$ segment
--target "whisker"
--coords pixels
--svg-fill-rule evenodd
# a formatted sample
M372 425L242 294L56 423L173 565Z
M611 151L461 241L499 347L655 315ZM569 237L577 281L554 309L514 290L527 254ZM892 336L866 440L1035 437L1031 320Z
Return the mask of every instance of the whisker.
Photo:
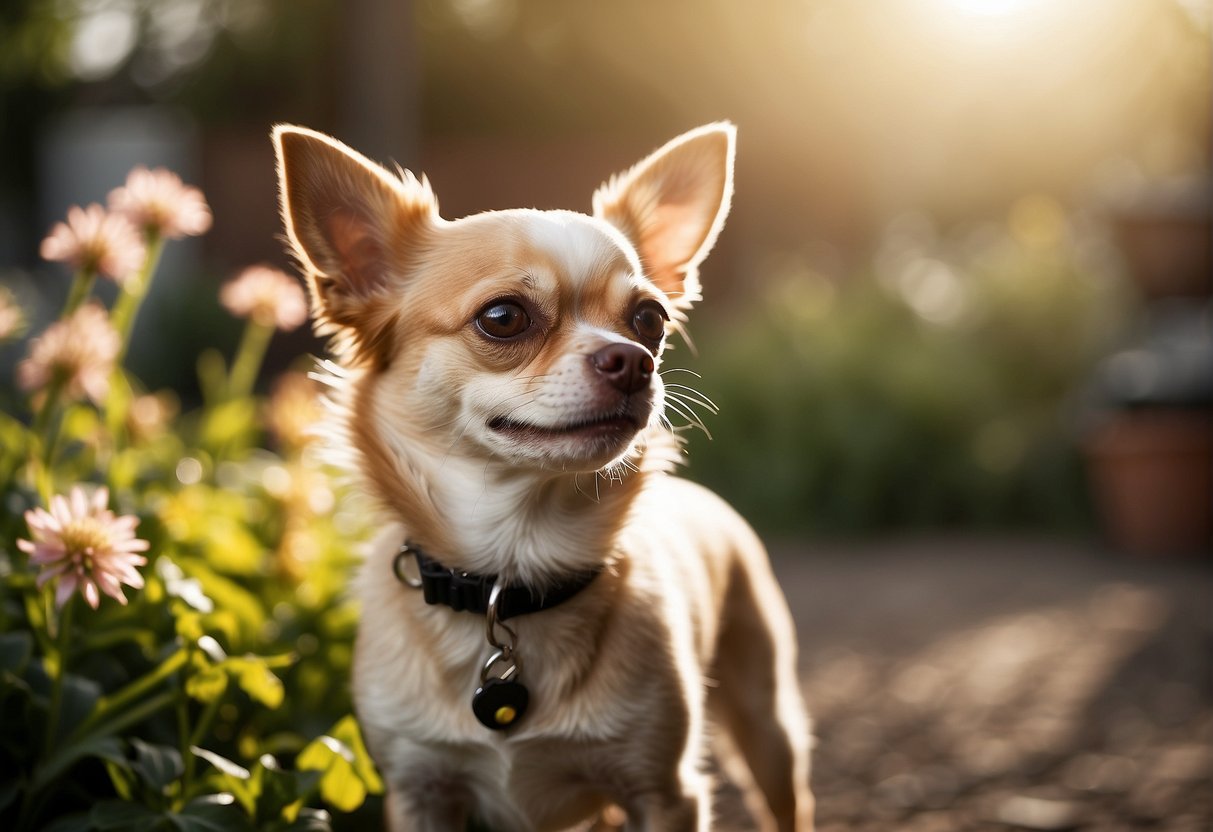
M671 391L667 391L666 402L676 402L683 407L695 413L699 417L696 407L703 407L711 413L715 414L718 411L713 407L699 400L691 399L684 394L677 394Z
M711 440L712 435L706 426L690 408L676 400L667 398L666 405L679 415L686 419L690 426L694 426L700 430Z
M592 496L583 490L580 483L580 479L581 471L574 474L574 485L575 491L590 499L600 503L601 501L600 497L597 493L597 487L595 490L595 494Z
M704 394L698 391L683 385L667 384L667 395L678 398L681 401L698 404L707 408L714 414L719 412L719 407L709 398ZM670 388L676 388L672 391Z

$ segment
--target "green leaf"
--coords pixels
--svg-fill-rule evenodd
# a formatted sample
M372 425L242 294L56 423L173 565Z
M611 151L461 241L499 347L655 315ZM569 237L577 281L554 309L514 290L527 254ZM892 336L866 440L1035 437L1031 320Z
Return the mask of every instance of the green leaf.
M69 407L64 414L60 429L60 442L80 441L95 435L101 427L101 423L98 413L90 407L79 406Z
M244 440L253 433L256 423L256 401L250 397L232 399L209 409L203 424L201 440L204 446L210 448L220 448L231 443L243 444Z
M23 784L20 778L14 776L6 782L0 785L0 813L14 801L17 795L21 792Z
M256 809L255 782L250 771L230 760L208 750L191 745L190 750L197 756L207 761L220 772L223 785L230 793L224 795L224 799L229 798L238 802L248 815L254 815Z
M221 697L226 690L228 683L228 676L221 667L214 666L205 668L191 675L187 680L185 686L186 693L191 697L203 703L210 703Z
M195 746L190 746L190 752L209 763L224 774L239 780L248 780L251 775L248 770L214 752Z
M267 832L332 832L331 816L326 810L311 808L302 808L294 821L280 821L267 827Z
M384 787L365 748L355 719L352 715L344 718L335 725L331 735L322 736L308 745L299 755L296 765L302 770L315 770L323 772L320 782L321 797L332 806L346 812L352 811L363 803L368 793L381 793Z
M168 828L168 818L163 814L155 811L142 804L116 800L110 800L95 804L90 810L89 817L93 828L106 832L113 830L117 832L149 832Z
M47 785L59 776L78 760L87 756L97 757L125 767L129 767L121 742L116 736L95 736L80 742L72 743L60 749L41 767L35 770L33 787L39 789Z
M60 740L92 713L102 695L101 686L91 679L73 674L66 674L63 679L61 712L58 735L56 739Z
M93 633L84 632L80 648L82 652L108 650L116 645L131 641L148 655L154 654L158 645L155 633L140 626L129 626L127 627L117 627Z
M259 570L266 548L247 527L248 518L244 516L238 517L217 514L211 517L207 533L203 541L207 562L221 572L237 575L253 575ZM214 597L204 581L204 588L217 604L220 599Z
M320 773L313 771L303 772L282 770L273 755L263 754L259 759L252 776L252 792L256 797L256 817L264 821L277 820L291 823L298 816L303 797L315 789L320 779Z
M233 657L224 662L224 667L233 674L237 683L250 697L272 709L276 708L283 702L284 694L282 682L269 668L265 659L254 656Z
M92 832L95 828L89 812L77 812L57 818L41 828L40 832Z
M247 817L236 807L234 798L228 794L221 793L192 800L180 813L174 813L169 816L175 827L183 832L243 832L253 828Z
M0 459L24 460L27 454L27 448L31 434L25 425L3 410L0 410Z
M114 788L116 795L123 800L130 800L134 799L133 783L135 776L129 767L121 765L109 760L104 760L104 766Z
M136 479L140 472L142 459L139 451L133 448L124 450L113 455L108 464L106 473L109 485L117 491L127 490L135 485Z
M133 737L129 742L135 753L135 760L130 766L148 785L159 793L163 794L167 786L179 778L184 773L184 765L180 752L171 746L149 744Z
M22 673L32 654L33 646L33 635L26 630L0 634L0 669L9 671L18 676Z
M327 771L336 759L342 759L352 767L354 756L352 751L343 743L331 736L324 735L309 743L298 756L296 763L299 768L305 770Z
M338 722L332 730L332 735L344 742L354 755L354 767L360 779L366 784L368 791L373 794L383 793L384 787L368 751L365 746L357 721L353 715L348 715Z
M320 785L321 796L327 803L344 812L350 812L362 805L368 793L365 784L359 779L352 766L342 758L336 758L321 778Z
M343 811L349 812L361 805L366 796L366 789L355 773L353 766L354 754L344 744L330 736L322 736L307 746L299 756L296 763L300 769L321 771L320 796L329 804Z
M246 638L251 638L258 633L267 616L267 611L256 595L238 583L214 571L201 559L192 559L188 561L187 572L198 578L206 595L212 599L217 610L222 610L235 615L239 622L242 635ZM252 565L259 563L260 548L253 554L248 556Z

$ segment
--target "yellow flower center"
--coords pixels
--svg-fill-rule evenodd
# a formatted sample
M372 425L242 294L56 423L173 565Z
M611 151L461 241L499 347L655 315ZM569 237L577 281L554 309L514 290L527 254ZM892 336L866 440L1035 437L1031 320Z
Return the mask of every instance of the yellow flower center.
M111 545L111 539L105 528L91 517L73 519L63 529L60 536L68 557L80 564L86 569L91 569L93 565L92 560L97 551L107 551Z

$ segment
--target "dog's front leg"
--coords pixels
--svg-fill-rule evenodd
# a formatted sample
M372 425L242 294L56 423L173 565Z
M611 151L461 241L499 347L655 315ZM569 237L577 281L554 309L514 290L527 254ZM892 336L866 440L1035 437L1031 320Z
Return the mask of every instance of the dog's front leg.
M462 832L467 826L469 818L466 795L443 789L434 789L421 793L388 787L385 803L385 813L389 832Z
M710 783L706 777L697 775L693 782L681 784L666 791L643 793L626 802L627 821L626 832L708 832L710 825Z

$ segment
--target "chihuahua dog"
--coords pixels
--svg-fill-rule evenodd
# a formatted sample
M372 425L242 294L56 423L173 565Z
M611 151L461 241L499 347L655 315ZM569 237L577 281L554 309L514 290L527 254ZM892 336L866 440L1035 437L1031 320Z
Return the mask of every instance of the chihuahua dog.
M711 824L710 783L703 767L709 739L720 741L722 765L738 780L760 830L812 830L813 801L809 788L809 724L797 683L794 627L763 547L746 523L717 496L668 472L680 448L665 409L677 410L677 390L658 371L666 341L699 295L698 267L721 230L731 201L735 129L722 122L687 132L599 188L591 213L510 209L445 221L428 182L400 169L390 172L328 136L294 126L274 129L285 231L309 285L317 333L332 336L335 436L391 522L357 580L362 609L352 688L366 741L387 785L388 828L431 832L557 830L613 815L634 830L708 830Z

